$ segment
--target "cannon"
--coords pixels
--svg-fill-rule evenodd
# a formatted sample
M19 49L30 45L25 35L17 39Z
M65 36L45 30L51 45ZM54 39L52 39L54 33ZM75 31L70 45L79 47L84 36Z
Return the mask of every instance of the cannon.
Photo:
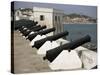
M32 32L32 31L28 29L24 31L23 30L22 36L26 36L25 37L30 33Z
M22 26L26 26L28 28L32 27L30 26L34 26L38 23L31 20L27 20L23 19L22 20L14 21L14 28L17 29L18 29Z
M25 38L26 37L31 33L31 34L35 32L34 31L28 30L24 33Z
M37 29L41 27L40 25L36 25L38 26L34 26L30 28L25 31L23 31L22 35L23 33L23 36L27 37L25 36L29 35L29 32L30 34L33 30L34 33L34 29Z
M33 34L32 38L31 36L32 42L31 40L30 46L33 46L35 41L48 37L44 34L47 34L51 32L55 31L55 28L49 28L51 29L47 29L43 31L38 32L37 34Z
M20 30L20 34L21 32L22 34L28 30L27 28L22 28L24 29Z
M33 25L37 25L38 24L37 20L36 22L33 22Z
M20 26L18 30L20 31L26 26Z
M52 36L49 36L43 39L35 41L34 45L31 47L36 47L38 49L47 41L53 41L65 36L68 35L68 31L63 31L65 32L62 32Z
M29 36L27 35L33 31L34 32L39 31L46 28L46 26L41 26L43 27L37 27L35 28L24 32L24 36L26 36L24 37Z
M55 28L51 28L49 29L45 29L47 30L40 31L28 36L26 39L29 39L31 41L38 35L44 35L53 31L55 31Z
M26 29L26 27L25 26L21 26L19 29L20 32Z
M27 29L21 30L21 33L24 34L22 35L26 37L27 35L33 31L33 32L41 30L46 28L46 26L42 26L42 28L39 24L39 26L35 26L35 28L31 29Z
M34 26L28 29L31 29L29 30L34 29L40 27L41 27L41 25L37 25L35 26Z
M37 28L31 30L33 31L39 31L46 28L46 26L41 26L43 27L39 27Z
M91 41L91 39L89 35L87 35L77 40L75 40L71 42L57 47L53 49L49 50L46 52L46 56L42 58L45 60L46 59L50 61L51 62L64 50L68 50L69 52L74 49L77 48L77 47L82 45L83 44Z

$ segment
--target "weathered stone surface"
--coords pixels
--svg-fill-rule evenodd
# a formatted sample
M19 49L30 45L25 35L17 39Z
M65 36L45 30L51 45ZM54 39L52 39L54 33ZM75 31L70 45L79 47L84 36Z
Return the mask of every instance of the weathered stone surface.
M85 50L83 51L82 52L81 58L83 65L84 63L83 67L86 69L90 69L96 66L97 64L97 53L93 51L89 50Z
M57 47L60 46L56 41L51 41L53 42L49 41L46 41L39 49L37 52L37 53L43 55L41 54L46 55L46 51L48 51L49 50Z
M46 72L51 71L49 67L47 62L45 61L43 61L42 56L38 55L37 54L36 50L37 51L36 49L29 46L29 42L30 43L27 39L26 41L21 35L20 37L20 33L16 31L14 33L14 73L26 73L41 72Z
M68 50L64 50L58 55L60 56L56 57L56 59L51 63L50 63L49 67L53 70L67 70L80 69L82 68L82 63L76 51L72 50L71 52L68 52Z

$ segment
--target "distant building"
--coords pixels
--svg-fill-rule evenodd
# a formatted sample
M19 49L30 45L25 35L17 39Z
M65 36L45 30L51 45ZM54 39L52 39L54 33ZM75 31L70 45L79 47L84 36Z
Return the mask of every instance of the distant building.
M22 8L18 10L16 10L15 15L15 20L26 19L37 21L38 21L38 24L42 25L46 25L48 29L49 28L55 27L56 29L55 33L59 33L63 31L63 22L62 24L63 20L63 14L64 16L63 11L51 8L44 8L38 7L34 7L32 8L34 9L30 10L23 8L22 10Z
M45 8L37 7L33 7L33 12L34 20L38 21L40 25L47 25L47 28L50 28L55 27L56 29L55 33L58 33L63 31L63 26L62 22L63 16L63 12L60 10L55 9L51 8Z
M15 10L15 20L25 19L29 20L33 20L33 10L29 8L22 8Z

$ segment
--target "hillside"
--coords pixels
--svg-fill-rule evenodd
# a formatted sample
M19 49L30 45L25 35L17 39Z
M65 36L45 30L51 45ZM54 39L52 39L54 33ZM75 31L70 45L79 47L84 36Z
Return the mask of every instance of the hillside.
M63 18L63 23L83 23L81 24L86 23L96 23L97 22L96 19L94 19L91 17L84 15L82 15L74 13L72 14L64 15Z

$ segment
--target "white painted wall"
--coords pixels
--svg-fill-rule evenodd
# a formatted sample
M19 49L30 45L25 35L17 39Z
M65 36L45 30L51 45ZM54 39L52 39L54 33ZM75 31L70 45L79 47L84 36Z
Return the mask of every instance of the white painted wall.
M22 15L20 10L16 10L15 15L15 20L20 20L20 18Z
M40 12L36 11L35 13L34 11L34 20L39 22L40 25L47 25L47 28L52 28L53 26L52 18L53 20L52 15L52 13L44 12ZM44 15L44 20L42 22L40 19L40 15Z
M34 20L39 22L40 25L46 25L48 29L49 28L56 27L56 29L55 33L59 33L63 31L63 27L62 23L63 13L61 10L57 10L52 8L45 8L37 7L33 7L33 12ZM40 19L40 15L44 15L44 21L41 21ZM57 16L57 21L55 21L55 16ZM59 15L60 21L58 18Z
M33 17L33 13L31 11L27 12L23 12L27 14L29 13L30 16L24 15L22 13L20 9L19 9L15 11L15 20L19 20L24 19L31 20L35 19Z
M54 33L56 33L54 34L59 33L63 31L63 26L62 22L63 16L63 11L51 8L45 8L37 7L33 7L33 14L32 12L30 16L24 15L22 14L20 10L17 10L15 15L15 19L18 20L23 19L27 19L31 20L38 21L38 24L42 26L45 25L48 27L46 28L50 28L55 27L56 29ZM43 15L44 16L44 20L41 21L40 19L40 15ZM55 22L55 16L57 16L57 20ZM53 33L49 33L52 34L53 34ZM18 14L19 12L19 16ZM29 13L30 13L30 12L29 11ZM59 20L59 18L60 18L60 19Z
M56 27L56 32L54 33L58 33L63 31L63 23L62 25L63 14L62 13L54 12L53 17L53 26ZM55 15L57 18L56 22L55 20ZM59 18L60 18L60 19L59 20Z

